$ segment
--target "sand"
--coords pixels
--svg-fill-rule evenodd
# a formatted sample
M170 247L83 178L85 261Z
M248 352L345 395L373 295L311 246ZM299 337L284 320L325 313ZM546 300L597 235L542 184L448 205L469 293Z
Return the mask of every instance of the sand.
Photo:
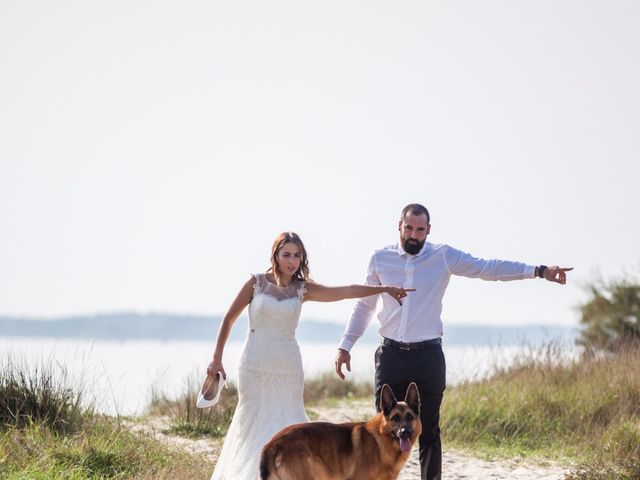
M482 480L486 479L499 480L561 480L569 469L552 462L540 461L536 463L528 461L514 459L508 460L485 460L477 458L468 453L456 450L445 449L443 453L442 480ZM364 420L374 413L373 407L370 401L344 401L331 406L313 407L309 409L317 415L316 420L337 422L358 421ZM400 480L420 480L420 471L417 445L415 445L408 461L398 478Z
M478 458L469 453L457 450L445 449L443 453L443 480L547 480L561 480L570 469L553 462L516 459L487 460ZM203 455L214 463L222 445L220 440L201 439L195 440L162 433L168 429L168 419L154 417L143 423L137 423L129 425L133 430L163 440L176 447L196 454ZM342 401L328 406L315 406L308 409L313 420L334 422L361 421L373 414L371 403L367 401ZM420 480L420 469L418 459L418 449L416 444L413 449L410 458L397 479L401 480Z

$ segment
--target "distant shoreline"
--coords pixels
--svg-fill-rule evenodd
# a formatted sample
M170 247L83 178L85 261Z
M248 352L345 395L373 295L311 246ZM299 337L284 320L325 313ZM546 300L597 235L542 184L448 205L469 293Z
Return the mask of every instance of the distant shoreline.
M217 316L205 316L162 314L140 314L133 311L113 314L101 314L53 319L49 320L8 317L0 317L0 337L69 338L79 338L101 340L209 340L215 336L222 317ZM571 326L530 325L516 326L464 325L445 325L443 338L448 345L516 345L529 344L536 345L557 341L573 343L578 336L578 328ZM303 321L299 324L296 335L299 342L318 343L334 341L342 335L344 326L329 322L311 320ZM247 327L247 317L241 317L231 332L230 341L239 341L245 338ZM378 323L374 319L360 341L366 343L379 343Z

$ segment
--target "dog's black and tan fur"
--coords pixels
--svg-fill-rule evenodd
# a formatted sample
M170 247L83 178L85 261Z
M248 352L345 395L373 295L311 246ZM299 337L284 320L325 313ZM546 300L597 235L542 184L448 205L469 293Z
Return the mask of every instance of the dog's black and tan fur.
M289 426L275 435L262 451L260 463L260 480L300 480L312 478L318 480L392 480L396 479L421 431L419 416L420 402L417 386L412 382L407 391L404 402L398 402L389 386L384 384L381 393L380 405L382 411L366 422L335 424L323 422L314 422Z

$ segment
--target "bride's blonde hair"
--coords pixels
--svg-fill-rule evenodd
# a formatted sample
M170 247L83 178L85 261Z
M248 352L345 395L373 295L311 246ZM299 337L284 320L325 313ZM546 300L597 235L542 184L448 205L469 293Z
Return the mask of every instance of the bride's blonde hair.
M309 280L309 271L307 253L303 243L299 236L293 232L282 232L275 240L272 247L271 260L271 266L267 271L267 273L272 273L275 278L277 285L281 287L281 274L277 260L277 256L280 250L288 243L293 243L300 248L301 258L300 266L296 272L292 275L292 280L304 281L305 282Z

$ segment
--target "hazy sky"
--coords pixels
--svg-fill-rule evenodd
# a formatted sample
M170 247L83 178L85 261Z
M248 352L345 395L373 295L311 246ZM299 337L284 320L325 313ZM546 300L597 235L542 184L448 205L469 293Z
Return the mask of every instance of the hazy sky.
M566 287L538 281L499 283L453 278L445 300L444 322L508 324L529 323L576 324L576 306L586 298L582 286L600 273L606 278L639 269L640 141L640 4L636 1L324 1L320 2L280 1L68 1L46 2L0 0L0 315L50 316L124 310L222 314L250 273L266 269L272 240L281 230L296 230L307 244L313 278L325 284L362 282L371 251L397 240L399 211L408 202L423 202L432 211L432 242L446 243L481 257L575 266ZM353 301L333 304L306 304L302 317L347 321Z

